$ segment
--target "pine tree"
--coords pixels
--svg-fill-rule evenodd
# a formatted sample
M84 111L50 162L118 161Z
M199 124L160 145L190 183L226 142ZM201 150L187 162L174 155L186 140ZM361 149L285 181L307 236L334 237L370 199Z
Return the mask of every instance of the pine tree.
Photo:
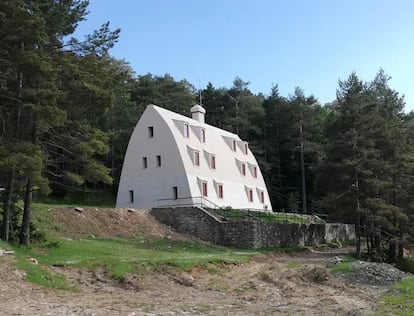
M20 235L20 244L27 245L30 241L30 225L32 193L36 187L47 188L47 180L43 174L45 163L49 156L45 146L48 136L68 125L68 108L63 107L61 102L65 97L66 92L62 87L62 70L78 63L67 63L69 54L76 60L87 58L86 53L94 57L110 48L117 37L118 31L110 32L106 23L101 29L90 36L82 44L73 39L67 45L63 42L63 38L73 33L78 22L84 19L88 2L79 0L61 1L46 0L37 2L21 0L5 0L0 3L0 18L2 36L0 66L5 75L2 79L1 98L7 100L2 105L1 113L7 113L11 121L5 128L4 136L5 140L0 146L0 152L5 153L7 160L0 167L8 173L9 177L3 212L2 239L8 240L11 196L14 192L15 182L24 182L24 209ZM102 164L93 162L100 175L104 170ZM96 148L103 147L91 137L88 141ZM15 146L16 151L15 155L6 154L11 145ZM97 171L88 176L95 181L97 180ZM98 137L100 133L96 133L85 136ZM80 146L78 150L86 150Z

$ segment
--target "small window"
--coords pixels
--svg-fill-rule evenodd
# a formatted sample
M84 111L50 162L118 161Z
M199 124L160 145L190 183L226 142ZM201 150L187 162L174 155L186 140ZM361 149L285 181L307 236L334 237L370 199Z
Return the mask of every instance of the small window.
M153 126L149 126L148 129L148 134L149 138L155 137L154 136L154 130Z
M255 166L253 166L253 174L254 178L257 178L257 167Z
M247 156L248 152L248 144L245 143L244 146L244 152Z
M134 203L134 192L135 191L131 190L129 192L130 203Z
M185 123L184 126L184 137L189 138L189 124Z
M214 155L211 155L210 158L210 168L213 170L217 169L216 168L216 159Z
M194 154L194 165L196 166L200 166L200 153L197 151L195 151Z
M241 166L241 173L244 177L246 174L246 167L245 163L242 163Z
M260 191L260 201L263 205L264 201L264 192L262 191Z
M178 188L179 187L175 186L173 188L173 197L174 199L178 199Z
M254 190L250 189L249 188L248 193L249 202L253 202L253 191Z
M162 156L158 155L156 157L156 165L157 167L161 167L161 157Z
M232 148L234 152L236 152L237 146L236 147L236 142L234 139L232 142Z
M207 186L207 182L202 182L202 195L205 197L209 196L208 195Z
M146 169L148 167L147 162L147 157L143 157L142 159L142 163L143 169Z
M222 184L218 184L218 197L219 199L223 199L223 186Z
M201 129L201 142L204 143L206 142L206 138L205 129Z

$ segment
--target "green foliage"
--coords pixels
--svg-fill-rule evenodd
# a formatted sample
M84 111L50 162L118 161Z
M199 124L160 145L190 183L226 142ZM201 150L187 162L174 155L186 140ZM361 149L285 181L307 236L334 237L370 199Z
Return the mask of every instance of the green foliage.
M59 1L49 0L39 1L5 0L0 3L0 72L2 76L0 80L0 172L6 175L9 194L5 200L4 213L7 221L12 195L25 200L26 206L30 206L30 193L32 189L62 197L99 189L116 192L126 148L134 126L147 105L153 103L182 114L189 115L189 108L200 99L193 85L185 80L176 80L169 74L158 76L150 74L136 75L127 62L118 60L109 55L109 50L115 45L120 33L119 29L111 30L108 21L81 40L69 37L74 33L79 22L86 18L88 1L78 0ZM307 96L298 86L290 96L281 96L276 84L267 96L251 91L249 82L236 77L230 87L215 88L211 83L201 90L202 102L207 111L206 122L235 133L248 142L257 159L265 178L274 210L304 210L302 198L319 213L328 213L332 220L356 221L368 227L381 227L392 234L402 236L414 233L410 228L414 218L414 204L411 194L414 188L414 114L403 114L404 99L387 85L390 79L381 69L371 82L364 82L354 73L339 83L336 100L322 107L314 96ZM302 165L305 178L306 196L302 196ZM25 207L25 213L30 213L30 207ZM20 186L29 183L25 189Z
M405 258L399 258L396 263L398 268L403 271L408 272L412 274L414 274L414 261L412 258L408 257L403 257Z
M101 190L97 191L89 190L81 193L81 191L68 193L63 196L45 196L41 197L33 204L35 209L42 208L44 209L56 207L81 206L109 207L115 207L115 196L110 192Z
M372 82L364 83L353 72L346 81L340 81L337 96L337 102L332 105L327 121L325 133L327 138L326 157L319 167L317 185L321 198L318 204L323 211L330 214L331 219L348 221L356 224L358 239L360 234L360 227L366 227L365 232L369 239L371 249L378 248L380 244L375 240L374 231L380 227L389 234L396 236L403 236L406 231L409 218L410 203L407 203L414 170L412 163L414 157L412 147L407 145L411 140L411 135L406 133L408 126L404 121L403 100L388 85L388 78L381 69ZM402 165L411 166L406 168Z

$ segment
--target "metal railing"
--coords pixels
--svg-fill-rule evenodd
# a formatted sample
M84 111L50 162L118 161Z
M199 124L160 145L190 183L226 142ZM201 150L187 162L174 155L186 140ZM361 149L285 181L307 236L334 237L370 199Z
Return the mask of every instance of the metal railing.
M288 213L267 211L255 209L214 209L210 211L214 214L220 216L222 220L245 221L257 221L268 222L291 223L307 224L316 223L325 223L323 220L316 216L308 214Z
M194 197L174 198L162 199L158 199L157 202L157 208L182 207L197 206L212 209L218 209L221 207L202 196L196 196Z
M314 215L294 213L277 212L269 211L265 209L233 209L229 207L221 207L202 196L195 196L197 197L192 197L161 199L157 200L157 207L160 208L189 207L200 207L208 211L213 215L224 221L262 221L269 222L292 223L325 223L320 217Z

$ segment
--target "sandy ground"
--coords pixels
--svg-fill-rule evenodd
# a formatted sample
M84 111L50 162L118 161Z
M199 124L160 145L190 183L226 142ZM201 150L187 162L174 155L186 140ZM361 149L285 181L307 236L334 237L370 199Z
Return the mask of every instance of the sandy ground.
M327 262L339 254L331 251L326 253L314 252L304 252L290 255L282 254L268 254L259 256L247 263L238 265L216 265L202 269L197 267L185 272L180 272L164 267L150 271L142 275L127 275L118 283L106 277L103 271L93 273L85 271L65 268L54 268L53 272L64 274L80 291L74 292L48 289L26 282L24 273L13 266L13 256L0 256L0 315L197 315L363 315L375 313L375 305L379 295L387 288L381 287L356 285L332 274L326 267ZM109 211L105 214L94 209L86 210L82 212L66 209L53 212L54 219L66 223L60 230L66 236L79 236L91 234L91 227L95 227L92 231L95 235L134 235L144 233L159 236L172 236L176 238L185 238L158 223L147 213L124 210ZM90 229L82 229L88 223Z

